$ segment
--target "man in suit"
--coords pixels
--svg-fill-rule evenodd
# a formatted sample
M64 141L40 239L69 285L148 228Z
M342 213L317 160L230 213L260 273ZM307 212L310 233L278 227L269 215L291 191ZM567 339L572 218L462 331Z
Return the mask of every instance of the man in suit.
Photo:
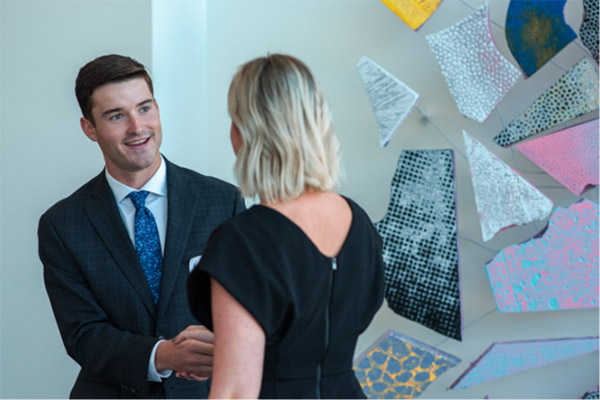
M80 123L85 135L100 146L105 162L104 170L68 197L55 204L40 219L38 231L40 257L44 267L44 281L66 351L82 367L71 392L72 398L202 398L208 395L208 383L178 377L176 371L184 372L185 377L208 378L212 370L212 333L198 325L189 310L186 292L187 276L201 255L209 235L220 223L246 207L236 187L215 178L207 177L169 162L159 151L162 135L158 105L154 98L152 82L144 66L131 58L118 55L108 55L97 58L81 68L76 81L76 95L83 114ZM186 341L171 340L185 330Z

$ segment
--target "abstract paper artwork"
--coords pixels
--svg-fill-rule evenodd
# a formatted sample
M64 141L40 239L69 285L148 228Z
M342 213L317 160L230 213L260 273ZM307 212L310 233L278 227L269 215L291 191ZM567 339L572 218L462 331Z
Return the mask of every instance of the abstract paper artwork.
M391 199L385 217L374 225L383 239L383 258L385 266L385 296L391 309L401 315L447 336L461 340L461 325L455 197L454 162L452 150L406 150L401 152L391 186Z
M438 7L442 0L380 0L412 29L417 30L433 13Z
M388 146L387 145L395 131L410 111L417 101L419 95L392 75L368 58L363 56L359 61L356 68L363 82L372 105L373 110L377 121L380 139L380 147Z
M596 387L589 390L580 397L582 399L600 399L599 386L598 384Z
M598 308L599 288L599 268L598 264L599 248L598 205L588 200L582 200L566 208L557 208L550 219L547 228L540 234L526 242L510 246L500 251L486 266L487 273L499 312L523 312L568 309Z
M598 351L598 336L594 337L572 338L493 343L452 385L450 389L464 388L490 381L494 379L550 364L551 363L578 356L594 351Z
M354 369L358 380L366 396L372 399L397 398L411 398L419 396L434 380L446 371L460 363L460 359L392 330L388 330L382 335L364 352L355 360Z
M530 107L514 120L493 139L499 146L507 146L530 136L551 128L556 125L582 115L588 112L598 109L598 75L592 64L587 58L583 58L568 71L533 103Z
M597 63L599 62L599 4L598 0L583 0L584 12L584 19L580 28L580 35L582 43L588 48Z
M526 156L576 195L581 195L584 190L592 185L599 185L599 121L596 119L591 121L577 125L561 131L526 142L517 144L516 148Z
M516 225L520 225L544 218L552 211L553 205L552 201L528 182L480 143L463 130L463 136L472 176L472 180L483 240L488 241L500 230Z
M563 11L566 0L511 0L508 8L506 22L506 40L512 54L524 72L526 76L531 76L564 47L576 38L575 32L565 22Z
M444 77L461 113L466 116L480 122L484 121L521 75L518 69L505 59L495 46L489 30L489 21L488 6L487 2L468 17L447 29L425 36L440 66Z

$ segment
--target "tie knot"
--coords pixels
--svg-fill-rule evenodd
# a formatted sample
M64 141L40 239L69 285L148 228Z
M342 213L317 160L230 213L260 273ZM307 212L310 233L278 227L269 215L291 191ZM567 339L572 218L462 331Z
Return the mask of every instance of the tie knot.
M145 202L147 197L149 193L148 191L133 191L135 192L131 192L128 196L130 198L134 205L136 209L137 210L145 207Z

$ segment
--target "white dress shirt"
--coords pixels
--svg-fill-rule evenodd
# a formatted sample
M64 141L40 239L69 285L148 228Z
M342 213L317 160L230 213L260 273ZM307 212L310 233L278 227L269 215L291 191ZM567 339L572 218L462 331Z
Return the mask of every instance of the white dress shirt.
M149 192L145 205L152 213L156 222L163 255L165 247L167 223L168 199L167 193L166 170L166 164L161 155L161 163L158 170L152 177L140 190L144 190ZM118 206L119 211L133 245L135 246L135 230L134 226L135 214L136 209L131 199L127 197L131 192L139 190L125 185L113 178L105 168L105 174ZM156 371L155 356L158 345L165 340L160 340L155 345L152 351L148 367L148 381L160 382L171 375L171 370Z

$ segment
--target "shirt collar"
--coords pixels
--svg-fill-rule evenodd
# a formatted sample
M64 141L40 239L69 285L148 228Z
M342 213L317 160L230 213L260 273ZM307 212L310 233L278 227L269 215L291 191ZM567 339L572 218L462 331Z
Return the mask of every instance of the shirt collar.
M144 190L159 196L166 197L167 193L166 176L166 163L161 154L161 162L159 168L146 184L139 190ZM105 176L118 204L122 201L132 192L138 190L128 186L118 181L110 175L108 171L105 168Z

